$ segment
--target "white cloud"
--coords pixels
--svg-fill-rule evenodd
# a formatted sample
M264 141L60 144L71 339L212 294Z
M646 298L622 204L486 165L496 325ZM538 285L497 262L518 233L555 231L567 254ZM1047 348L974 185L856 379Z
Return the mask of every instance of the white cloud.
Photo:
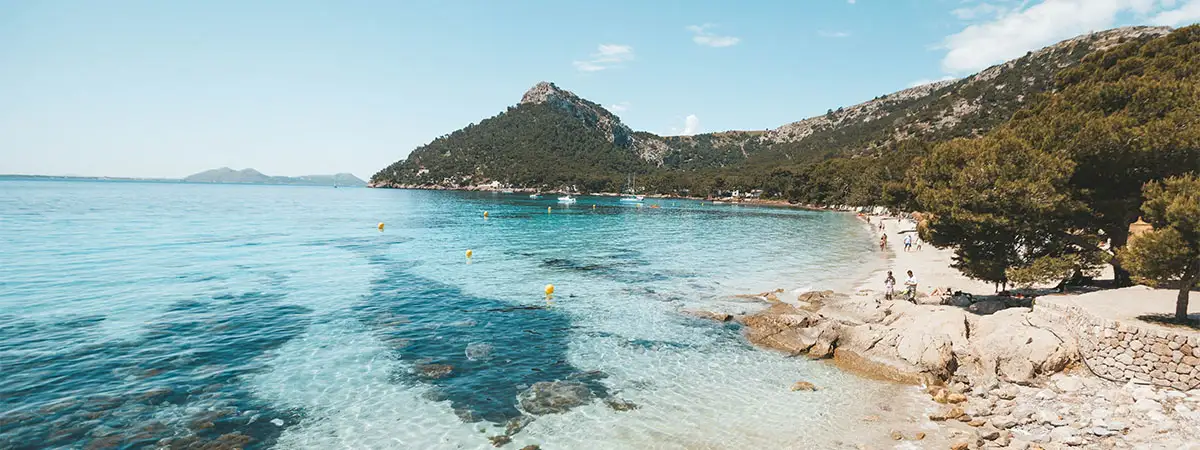
M849 37L851 34L845 31L818 31L818 35L822 37L831 38L840 38Z
M1200 0L1190 0L1178 9L1162 12L1151 18L1150 22L1157 25L1178 26L1182 26L1191 24L1200 21ZM1164 6L1171 7L1176 3L1172 0L1163 0Z
M972 20L1003 15L1008 11L1008 8L994 4L994 3L983 2L974 6L958 8L951 11L953 15L962 20Z
M697 116L692 114L685 117L685 127L682 134L687 135L693 135L699 133L701 130L700 122Z
M683 130L676 127L671 127L669 132L662 134L667 136L678 135L688 136L700 133L702 130L698 117L694 114L690 114L685 118Z
M707 30L715 26L711 24L706 24L702 25L692 25L685 28L694 33L692 40L697 44L712 47L727 47L735 45L740 42L740 38L732 36L722 36L713 33Z
M941 64L944 71L958 74L980 70L994 64L1020 56L1025 53L1081 34L1113 27L1120 13L1130 12L1145 16L1160 6L1160 0L1045 0L1027 7L1023 6L1001 12L992 20L971 25L945 39L941 47L948 51ZM1195 11L1189 10L1197 0L1190 0L1189 4L1175 11L1157 15L1164 21L1182 20Z
M855 4L856 2L856 0L847 0L849 4Z
M624 101L619 103L610 105L606 108L610 110L610 111L619 113L624 112L628 110L630 106L630 102Z
M941 81L945 81L957 79L958 78L954 76L949 75L936 79L920 79L913 82L908 85L909 88L923 85Z
M585 72L592 72L599 71L618 66L622 63L633 60L634 56L634 52L632 47L627 45L609 44L602 44L598 46L597 52L590 55L590 59L581 61L574 61L573 64L577 70Z

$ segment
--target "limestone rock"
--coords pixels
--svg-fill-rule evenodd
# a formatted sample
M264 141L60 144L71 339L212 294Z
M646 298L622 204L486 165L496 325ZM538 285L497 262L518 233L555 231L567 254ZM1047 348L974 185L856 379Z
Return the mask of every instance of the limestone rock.
M930 414L928 419L935 421L943 421L955 419L962 417L965 414L962 408L955 406L951 406Z
M504 435L499 435L495 436L488 437L494 447L501 447L511 442L511 437Z
M1060 371L1077 358L1078 351L1071 342L1061 340L1053 333L1048 330L1031 326L1028 321L1029 310L1024 308L1010 308L991 315L979 318L977 326L972 331L973 339L971 343L972 352L985 372L994 373L1011 381L1024 383L1033 381L1036 376Z
M450 375L453 370L453 366L446 364L420 364L415 367L418 375L425 378L435 379L444 378Z
M525 412L535 415L540 415L564 412L572 408L586 403L592 399L592 393L583 383L568 381L536 382L527 390L518 395L518 403Z
M958 309L946 307L938 307L932 311L923 310L913 314L905 314L892 324L896 336L895 345L896 355L901 359L922 369L942 379L948 378L958 367L955 348L965 349L967 344L967 325L965 313Z
M1058 380L1057 380L1055 384L1058 389L1064 392L1075 392L1079 390L1083 387L1082 381L1080 379L1073 377L1064 377Z
M1016 418L1010 415L1002 415L1000 416L996 416L991 418L990 422L993 426L999 429L1007 429L1011 428L1017 424Z
M703 319L714 320L720 322L729 322L733 317L731 314L701 310L683 310L682 313Z
M791 386L791 391L815 391L816 387L812 383L804 381L799 381Z

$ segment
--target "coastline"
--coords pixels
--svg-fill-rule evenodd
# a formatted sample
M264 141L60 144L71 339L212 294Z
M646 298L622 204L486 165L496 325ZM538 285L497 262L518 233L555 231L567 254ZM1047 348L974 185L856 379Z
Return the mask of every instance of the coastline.
M865 276L849 276L845 283L834 282L828 287L854 286L847 294L836 290L803 293L793 299L765 293L760 297L769 306L757 313L723 319L742 323L744 336L756 347L822 360L856 376L919 386L928 396L921 417L913 419L911 412L890 412L881 424L902 428L890 436L897 441L915 439L914 430L922 430L920 447L964 449L987 448L1140 448L1157 449L1200 448L1200 430L1200 385L1185 391L1138 382L1114 382L1091 373L1065 323L1042 309L1034 313L1032 300L995 296L995 286L966 278L952 267L952 251L921 245L915 235L916 224L911 220L860 214L858 218L876 243L882 232L889 235L880 266ZM913 270L919 283L916 302L883 300L883 280L887 270L892 270L897 281L896 295L902 294L906 270ZM904 252L903 235L914 235L913 250ZM1137 295L1126 292L1109 291L1108 296ZM947 289L968 295L940 295Z
M477 185L454 187L450 187L438 185L408 185L387 183L383 184L369 182L365 188L417 190L479 192L488 192L520 194L535 193L573 195L604 197L619 197L626 194L612 192L580 193L573 193L559 189L546 190L524 187L513 187L505 188L486 185ZM707 197L686 196L666 194L645 194L645 198L656 199L681 200L690 200L704 202L713 202L717 204L737 204L770 207L782 207L816 211L850 212L855 208L845 207L823 207L815 205L792 203L786 200L745 198L723 198L715 199Z

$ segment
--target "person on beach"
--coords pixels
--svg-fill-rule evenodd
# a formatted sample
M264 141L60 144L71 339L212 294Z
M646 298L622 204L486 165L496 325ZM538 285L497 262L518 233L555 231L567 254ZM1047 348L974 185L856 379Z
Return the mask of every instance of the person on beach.
M894 288L896 281L893 275L892 271L888 271L887 276L885 280L885 300L893 300Z
M880 243L880 247L881 251L882 251L886 250L887 242L887 235L883 234L881 237Z
M916 278L911 270L908 270L907 273L908 277L905 283L906 289L905 293L906 299L916 304L916 292L918 283Z
M904 251L908 253L911 249L912 245L912 235L907 233L904 239Z

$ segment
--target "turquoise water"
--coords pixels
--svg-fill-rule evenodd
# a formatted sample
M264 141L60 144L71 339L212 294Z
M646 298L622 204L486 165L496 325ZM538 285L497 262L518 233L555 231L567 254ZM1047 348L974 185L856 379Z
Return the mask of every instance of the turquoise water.
M849 215L652 199L639 206L584 196L575 206L505 194L271 186L61 181L0 181L0 448L134 448L214 443L259 448L492 448L487 437L504 434L507 423L522 423L509 447L539 444L546 448L743 448L750 446L821 448L877 431L849 417L905 400L906 390L840 373L827 365L757 350L746 345L737 328L680 315L685 307L745 311L757 307L730 295L784 289L847 287L879 263L863 226ZM516 398L536 382L566 380L585 388L584 403L561 413L530 415ZM823 387L816 394L787 391L799 379ZM548 282L558 287L551 300L541 293ZM621 411L609 404L637 406Z

